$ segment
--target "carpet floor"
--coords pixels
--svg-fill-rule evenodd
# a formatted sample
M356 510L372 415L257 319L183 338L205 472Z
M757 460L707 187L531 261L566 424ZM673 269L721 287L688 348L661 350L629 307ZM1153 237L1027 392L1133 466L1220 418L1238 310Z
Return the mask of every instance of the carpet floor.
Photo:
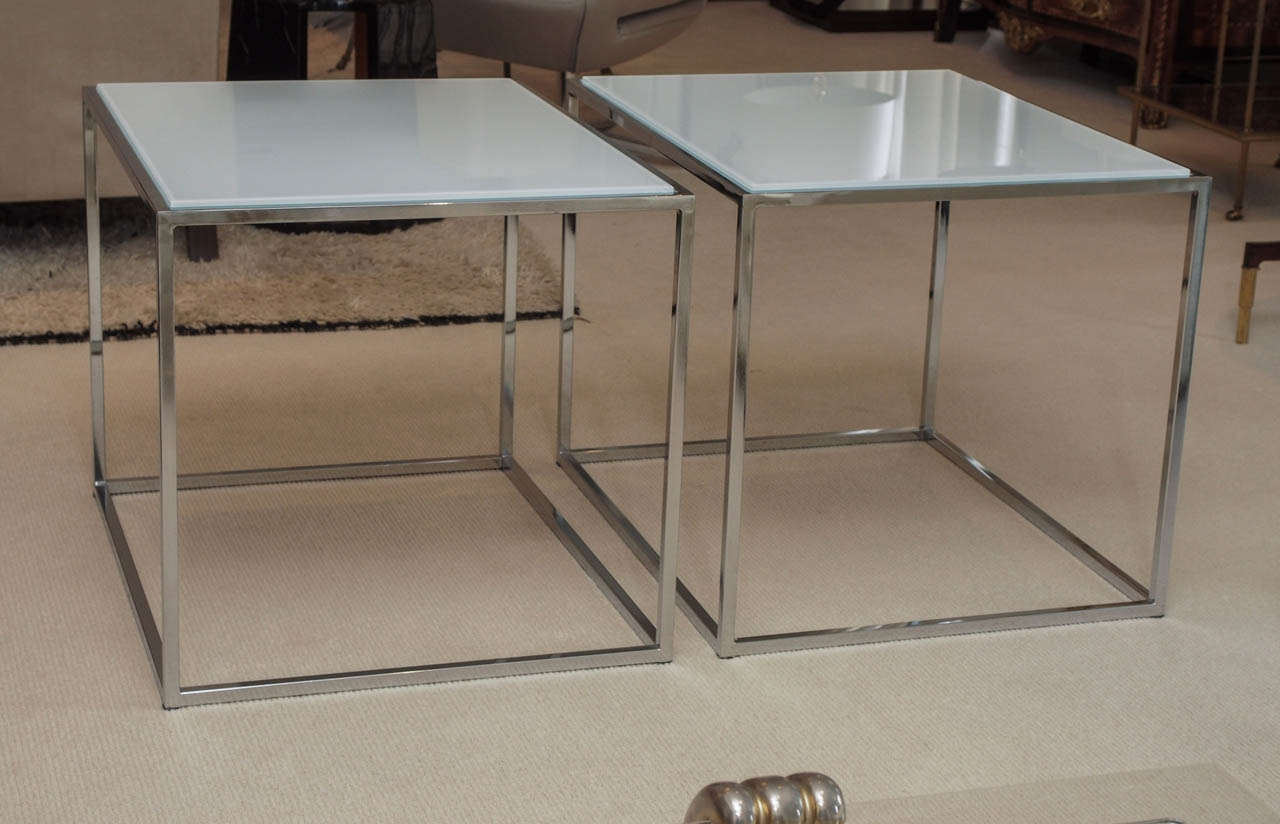
M1227 224L1233 146L1179 123L1142 144L1216 177L1167 617L719 660L681 615L671 664L163 711L90 488L87 352L81 344L0 349L0 569L0 817L16 821L377 821L678 822L693 792L709 781L817 769L846 787L852 822L1110 824L1169 816L1195 824L1276 824L1280 798L1280 510L1274 504L1280 484L1280 287L1263 268L1251 344L1233 343L1241 244L1280 237L1280 177L1258 151L1246 221ZM182 495L183 676L186 683L613 643L629 632L540 522L501 484L473 476L266 487ZM1147 579L1187 213L1184 196L964 202L953 207L938 427L1141 580ZM898 445L756 456L748 461L740 622L748 633L1094 600L1106 591L1055 545L931 452ZM185 471L477 453L496 441L500 331L493 323L300 335L197 336L178 341L180 461ZM917 417L932 215L929 203L764 211L760 217L748 432L755 434L902 425ZM953 67L1115 135L1126 133L1128 109L1109 76L1051 48L1028 58L1009 53L998 34L964 33L946 46L921 33L827 35L757 2L712 3L688 34L618 71L641 72ZM579 223L578 287L591 319L577 326L575 444L653 441L662 430L674 220L648 215L585 215ZM642 606L653 604L649 577L554 463L557 323L520 322L515 445L523 465ZM727 389L734 209L718 194L666 166L698 195L687 430L691 439L722 435ZM106 347L110 474L155 471L155 342L135 339ZM714 602L722 472L715 459L687 460L680 569L697 594ZM601 467L605 487L651 534L660 496L652 463ZM122 516L151 593L158 580L155 499L137 495ZM443 74L498 73L495 64L445 54ZM530 217L533 240L554 250L559 222ZM550 91L551 76L517 68L517 79Z

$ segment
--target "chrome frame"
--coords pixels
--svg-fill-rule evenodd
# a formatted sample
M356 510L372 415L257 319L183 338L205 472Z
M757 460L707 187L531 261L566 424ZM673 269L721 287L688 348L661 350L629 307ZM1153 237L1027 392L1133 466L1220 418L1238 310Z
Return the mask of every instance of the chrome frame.
M85 185L94 491L166 708L347 690L671 661L674 630L674 598L678 532L694 198L686 189L657 172L674 190L668 195L565 198L533 200L430 202L388 206L362 206L171 210L95 88L83 91ZM343 221L500 215L504 217L504 315L502 324L498 448L496 454L332 465L250 469L182 475L178 474L173 254L174 232L177 226L272 222ZM487 659L188 686L181 685L178 651L180 612L179 594L178 493L184 490L243 485L412 475L496 469L505 475L636 634L637 645ZM519 464L514 449L517 237L519 215L550 213L563 215L563 294L560 398L562 411L570 405L576 217L579 212L676 211L675 254L666 430L662 550L654 569L660 582L654 621L648 617ZM107 472L104 384L100 230L96 156L98 132L105 135L140 195L156 216L160 450L158 476L112 479ZM113 500L116 495L159 492L162 548L160 622L153 615ZM567 413L557 426L566 433L569 423Z
M720 657L1009 629L1053 626L1124 618L1159 617L1165 612L1173 530L1211 183L1209 177L1195 176L1180 179L948 186L899 189L749 193L619 109L575 76L568 82L569 93L641 137L662 154L732 200L738 205L736 272L734 295L727 438L686 442L685 455L726 454L719 613L715 616L678 580L676 586L681 607ZM1143 585L934 428L940 349L941 316L951 201L960 200L1102 194L1148 194L1190 193L1190 209L1163 459L1150 587ZM736 635L743 467L746 452L920 441L940 453L1111 585L1124 597L1112 602L748 636ZM936 207L919 425L903 427L749 437L744 434L756 211L764 207L883 203L932 200ZM659 555L587 471L586 463L660 457L661 443L571 448L567 441L560 446L560 464L652 572Z

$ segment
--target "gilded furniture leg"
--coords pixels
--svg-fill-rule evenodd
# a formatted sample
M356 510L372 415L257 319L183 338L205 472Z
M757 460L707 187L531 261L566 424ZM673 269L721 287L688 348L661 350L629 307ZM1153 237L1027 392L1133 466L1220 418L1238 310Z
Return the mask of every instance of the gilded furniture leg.
M1173 73L1173 56L1176 40L1174 32L1180 7L1180 0L1149 0L1145 5L1143 25L1143 35L1139 46L1138 73L1135 84L1140 91L1164 101L1168 101ZM1147 129L1164 129L1168 123L1168 115L1161 110L1143 106L1140 112L1141 127Z
M1258 267L1242 267L1239 291L1237 328L1236 331L1236 342L1241 345L1248 342L1251 315L1254 299Z
M1251 315L1254 299L1257 273L1262 262L1280 260L1280 241L1274 242L1245 242L1242 264L1242 272L1238 303L1239 309L1237 324L1236 342L1240 344L1248 343Z

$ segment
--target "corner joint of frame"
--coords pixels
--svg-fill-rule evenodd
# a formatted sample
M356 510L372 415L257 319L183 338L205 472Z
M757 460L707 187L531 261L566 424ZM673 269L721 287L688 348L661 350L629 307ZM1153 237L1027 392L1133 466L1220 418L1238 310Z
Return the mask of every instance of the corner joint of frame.
M158 230L165 231L172 233L176 226L180 225L178 217L174 212L165 210L166 211L157 211L155 214L156 225Z
M767 198L757 194L744 194L739 197L740 209L744 216L750 216L761 207L767 204Z

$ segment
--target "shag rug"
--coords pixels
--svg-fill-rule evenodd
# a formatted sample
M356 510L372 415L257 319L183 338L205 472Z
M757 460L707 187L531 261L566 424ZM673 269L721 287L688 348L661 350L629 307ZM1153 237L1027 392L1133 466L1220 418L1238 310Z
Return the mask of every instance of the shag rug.
M347 328L375 328L497 320L501 318L502 218L460 218L412 225L380 234L317 232L289 234L251 226L218 227L220 258L207 263L187 260L181 231L175 244L176 313L181 334L251 331L317 331ZM82 204L65 203L6 206L0 211L0 345L87 340L87 288ZM137 200L125 199L102 203L104 326L109 337L126 339L155 333L154 231L149 214ZM559 315L560 274L538 242L522 226L519 247L518 306L521 319Z

